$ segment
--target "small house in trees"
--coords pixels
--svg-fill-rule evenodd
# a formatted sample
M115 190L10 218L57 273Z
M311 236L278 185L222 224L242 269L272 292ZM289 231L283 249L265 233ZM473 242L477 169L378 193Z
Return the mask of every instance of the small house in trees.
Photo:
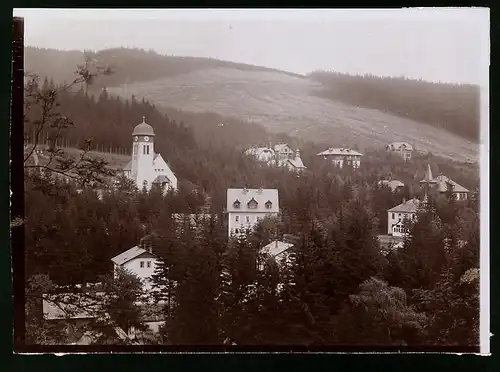
M284 160L278 160L277 163L278 166L282 166L287 168L287 169L291 171L298 172L305 171L306 167L303 162L300 155L300 151L297 149L295 152L295 156L285 158Z
M470 191L444 175L440 175L436 177L433 177L431 168L429 163L424 178L420 181L420 185L428 190L433 189L437 190L439 193L444 194L451 192L453 196L456 200L467 200L469 197Z
M244 234L247 230L251 230L260 220L267 216L277 216L279 213L279 201L277 189L250 189L245 188L241 189L227 189L227 204L226 211L228 215L228 235L239 235Z
M382 180L378 182L379 187L380 186L386 186L390 188L392 190L391 191L395 192L400 190L404 187L404 183L400 181L396 180Z
M290 250L294 247L294 243L285 239L283 240L275 240L263 247L261 251L266 256L270 259L274 260L279 263L283 262L288 263L289 261L289 256Z
M396 237L400 237L404 236L408 233L405 222L411 222L416 221L419 208L422 202L414 197L413 199L406 201L388 210L388 224L387 231L388 235L391 235Z
M393 142L386 145L386 151L392 154L394 154L400 156L405 160L409 160L412 158L412 154L414 149L412 145L410 143L404 142Z
M352 149L346 148L330 148L326 150L317 154L317 156L321 156L325 159L331 161L335 165L339 167L350 166L355 169L360 167L361 157L364 155Z
M136 187L140 190L144 188L148 191L154 186L158 187L165 192L169 190L177 191L178 187L177 178L161 154L154 152L154 140L155 134L153 128L145 122L145 117L143 117L143 122L137 125L132 132L133 141L132 158L129 162L123 169L125 176L134 181Z
M114 274L119 266L136 275L143 280L146 289L150 289L151 283L151 278L154 272L157 261L157 257L153 254L151 245L148 242L144 241L139 246L135 246L116 256L111 259L114 265Z

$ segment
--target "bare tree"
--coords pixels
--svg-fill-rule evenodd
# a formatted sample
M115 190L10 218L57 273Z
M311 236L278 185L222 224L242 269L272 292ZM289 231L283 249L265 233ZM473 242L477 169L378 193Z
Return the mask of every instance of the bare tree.
M25 77L25 105L24 109L25 123L25 128L29 128L32 135L29 139L31 145L25 149L24 160L24 168L40 170L47 174L55 174L73 180L81 185L96 184L103 182L103 176L113 175L112 171L106 168L107 164L104 160L89 156L92 140L86 138L78 156L73 158L56 145L66 130L74 126L74 121L60 113L58 99L61 93L66 92L70 93L74 87L83 85L87 93L88 87L100 76L112 74L110 66L100 64L93 56L92 52L84 51L85 63L77 67L75 79L71 83L56 87L39 87L39 75L27 73ZM39 160L38 155L43 141L42 134L47 134L46 142L48 146L46 150L48 155L44 162Z

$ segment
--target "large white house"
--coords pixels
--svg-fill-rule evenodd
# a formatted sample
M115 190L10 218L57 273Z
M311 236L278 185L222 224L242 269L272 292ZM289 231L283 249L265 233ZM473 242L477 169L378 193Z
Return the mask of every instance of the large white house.
M136 187L140 190L144 188L149 192L153 185L158 185L161 189L165 191L178 189L178 185L177 178L163 158L161 154L154 152L154 140L155 134L153 128L145 122L145 117L143 117L143 122L135 127L132 134L133 140L132 158L123 170L126 177L134 181Z
M157 257L152 253L151 246L144 245L143 247L135 246L111 259L114 265L114 272L116 273L117 268L120 267L136 275L143 281L144 287L147 290L151 289L151 278L155 269L157 261Z
M406 201L392 208L387 211L388 215L388 234L396 237L400 237L405 236L408 232L405 226L405 221L409 221L411 222L417 220L417 215L421 202L419 199L413 198L413 199Z
M245 188L241 189L227 189L227 205L226 209L228 216L228 232L229 236L233 235L240 235L245 233L248 229L252 229L260 220L267 216L277 216L279 213L279 201L277 189L250 189Z
M316 155L321 156L330 161L337 166L342 167L346 165L355 168L359 168L360 166L361 158L362 154L354 150L346 148L330 148Z
M440 175L436 177L433 177L430 165L428 163L428 167L424 177L420 182L420 186L432 189L436 189L439 193L444 194L451 191L456 200L467 200L469 196L470 191L444 175Z
M411 159L414 148L413 147L410 143L404 142L393 142L386 145L386 150L387 152L401 156L404 160L409 160Z

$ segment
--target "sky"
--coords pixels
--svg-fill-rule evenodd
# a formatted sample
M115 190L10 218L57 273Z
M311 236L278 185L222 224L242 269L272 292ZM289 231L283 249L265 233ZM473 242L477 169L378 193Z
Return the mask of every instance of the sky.
M358 9L352 10L330 9L303 10L263 9L214 10L206 9L161 9L98 10L64 9L14 9L14 15L25 17L25 45L66 50L85 49L99 50L111 47L135 47L154 50L162 54L182 56L208 57L268 67L303 74L318 70L330 70L352 74L371 74L381 76L403 76L431 81L478 84L488 78L489 54L489 10L484 8L416 8L412 9Z

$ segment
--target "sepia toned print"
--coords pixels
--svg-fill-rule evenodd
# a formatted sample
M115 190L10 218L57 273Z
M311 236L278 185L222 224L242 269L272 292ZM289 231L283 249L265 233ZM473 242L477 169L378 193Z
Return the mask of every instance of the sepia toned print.
M23 132L24 215L12 215L11 229L24 237L24 257L13 259L14 270L22 274L24 294L16 294L25 312L15 327L22 350L91 350L218 351L423 351L480 352L480 280L489 268L479 265L484 253L481 208L484 196L480 186L480 145L484 140L481 119L486 36L481 26L489 13L456 9L447 14L436 12L325 10L319 12L263 10L246 18L238 11L141 10L133 18L128 11L117 11L97 35L95 25L110 14L104 10L18 10L24 24L24 47L18 47L24 65L23 120L11 126Z

